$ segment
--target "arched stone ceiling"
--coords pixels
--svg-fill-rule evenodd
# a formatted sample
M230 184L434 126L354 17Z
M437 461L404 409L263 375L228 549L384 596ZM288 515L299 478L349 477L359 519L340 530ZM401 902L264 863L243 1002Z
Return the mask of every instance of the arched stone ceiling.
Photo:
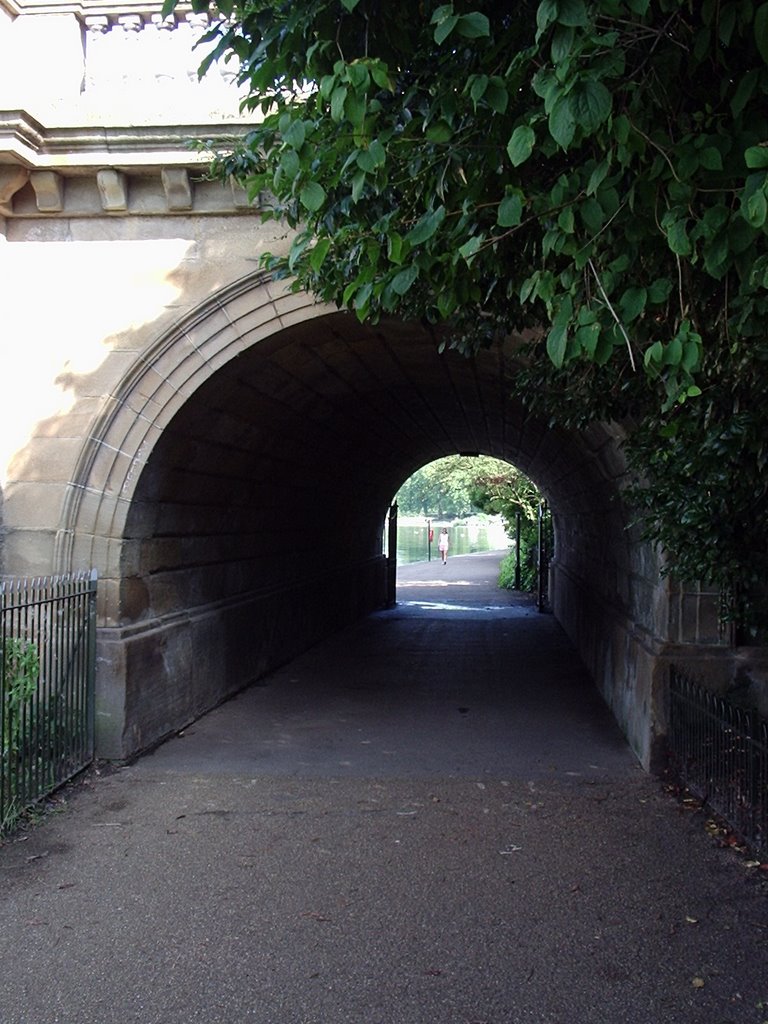
M419 466L456 452L487 454L511 461L538 483L560 515L594 523L597 543L606 544L606 515L620 544L622 524L615 519L613 471L602 458L613 450L607 435L597 434L593 446L532 419L509 394L514 367L510 352L496 348L468 358L451 351L439 353L437 341L426 328L393 322L363 328L351 315L330 314L292 325L248 347L202 383L164 430L140 478L126 525L125 563L144 575L159 574L175 565L215 563L220 571L208 574L200 599L250 585L243 561L267 581L291 570L291 559L306 558L313 544L331 561L355 549L361 556L379 551L384 513L398 487Z

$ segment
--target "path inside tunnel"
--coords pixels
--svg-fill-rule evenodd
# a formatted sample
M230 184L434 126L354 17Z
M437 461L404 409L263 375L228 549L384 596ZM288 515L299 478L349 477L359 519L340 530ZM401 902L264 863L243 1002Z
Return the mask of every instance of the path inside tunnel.
M557 622L549 615L539 613L531 596L499 589L496 583L501 551L409 564L398 569L397 606L376 614L320 644L187 728L182 738L158 748L151 761L176 765L177 769L301 776L343 777L505 774L561 774L574 778L636 770L636 760Z
M529 601L494 589L494 556L468 556L402 570L399 604L322 643L209 714L146 757L80 783L66 807L0 850L1 1021L5 1024L586 1024L619 1020L629 1024L755 1024L766 993L759 944L768 927L768 908L755 871L750 875L733 852L716 848L698 817L684 810L638 767L552 616L539 614Z

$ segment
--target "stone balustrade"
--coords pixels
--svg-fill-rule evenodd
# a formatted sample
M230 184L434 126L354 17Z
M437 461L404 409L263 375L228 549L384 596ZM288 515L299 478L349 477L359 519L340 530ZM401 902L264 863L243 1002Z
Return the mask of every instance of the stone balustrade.
M165 19L158 6L122 9L96 2L31 4L21 5L10 0L0 0L0 48L4 58L0 65L0 110L24 109L48 125L185 124L239 120L242 94L236 83L237 68L232 63L217 62L202 80L197 70L206 53L206 44L201 42L211 26L208 15L183 12Z

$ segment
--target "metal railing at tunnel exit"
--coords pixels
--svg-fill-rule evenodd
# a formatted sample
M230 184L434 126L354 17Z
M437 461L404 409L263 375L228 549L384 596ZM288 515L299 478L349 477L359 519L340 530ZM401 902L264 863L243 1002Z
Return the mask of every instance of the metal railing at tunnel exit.
M97 576L95 570L66 576L0 580L0 830L10 827L27 808L46 796L92 762L94 754L94 690Z
M768 857L768 723L752 708L740 706L726 696L712 692L674 667L670 673L669 694L669 722L667 745L672 772L693 796L727 824L748 847L761 857Z

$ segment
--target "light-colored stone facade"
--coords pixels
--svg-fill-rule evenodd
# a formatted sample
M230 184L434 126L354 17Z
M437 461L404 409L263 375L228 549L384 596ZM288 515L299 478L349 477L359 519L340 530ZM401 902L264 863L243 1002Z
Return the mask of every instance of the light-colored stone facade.
M199 85L190 44L206 27L190 15L164 24L158 4L0 0L0 267L3 345L0 391L0 571L16 574L43 574L95 567L99 571L98 752L119 759L146 748L281 661L386 600L382 528L389 501L407 476L428 461L459 451L485 452L512 461L542 486L554 510L556 539L551 585L555 613L573 640L643 764L649 765L664 727L664 679L671 656L704 664L715 683L729 678L730 656L717 622L715 594L673 589L660 578L657 554L635 537L621 499L623 465L618 431L600 426L576 437L537 423L509 398L510 354L497 350L470 360L438 352L433 338L421 328L391 322L371 329L263 276L258 257L287 244L279 225L264 226L241 187L208 180L204 159L185 145L190 138L226 139L247 129L230 70Z

